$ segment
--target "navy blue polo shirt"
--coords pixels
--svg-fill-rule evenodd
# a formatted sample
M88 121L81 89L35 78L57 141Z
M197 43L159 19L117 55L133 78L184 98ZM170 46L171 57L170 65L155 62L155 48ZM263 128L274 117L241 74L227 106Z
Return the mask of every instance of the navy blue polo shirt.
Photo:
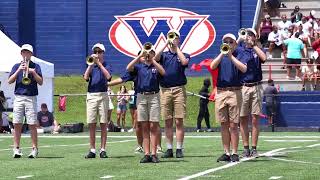
M134 71L137 73L136 88L137 93L146 92L151 92L156 91L154 92L159 92L159 84L160 76L161 76L158 71L153 64L149 65L148 65L144 63L139 63L134 66Z
M100 68L96 65L92 65L94 66L90 75L89 74L88 92L92 93L97 92L107 92L107 81L108 81L112 79L107 80L105 77L103 73ZM109 68L104 61L102 64L108 71L110 74Z
M34 96L38 95L38 88L37 83L35 79L32 74L29 73L28 77L31 79L31 83L28 85L26 85L22 84L23 72L24 71L20 71L18 74L16 81L14 94L17 95ZM41 69L39 65L31 61L29 63L29 68L34 68L37 74L42 77L42 74ZM14 65L9 75L10 76L14 74L18 69L21 63L18 63Z
M247 62L247 69L246 73L241 73L241 83L249 83L260 82L262 79L262 68L261 66L262 62L259 57L256 53L253 48L251 48L243 47L243 49L245 56L247 56L248 61ZM264 52L266 51L264 50L263 50Z
M235 65L232 62L227 56L224 56L219 65L218 66L218 76L217 87L225 88L226 87L238 87L242 86L240 79L241 71L237 69ZM234 56L244 64L246 64L247 58L247 56L241 51L242 50L237 48L233 54Z
M160 83L161 87L165 87L166 88L180 86L184 85L187 83L187 79L185 73L185 69L189 66L187 65L182 65L181 62L178 57L177 53L174 53L170 51L167 51L162 53L160 60L160 64L162 65L166 72L164 76L160 79ZM190 60L190 55L185 53L184 52L184 57L185 55L186 59Z

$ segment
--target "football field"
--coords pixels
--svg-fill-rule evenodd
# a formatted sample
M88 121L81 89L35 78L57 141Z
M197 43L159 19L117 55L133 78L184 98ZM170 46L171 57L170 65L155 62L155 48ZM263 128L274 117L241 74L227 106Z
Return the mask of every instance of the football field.
M278 132L274 133L266 132L260 135L258 150L261 157L257 158L242 158L239 163L219 163L215 160L223 153L221 143L220 133L186 133L184 149L185 157L182 159L164 159L160 158L160 163L156 164L149 163L140 165L139 161L142 157L142 154L135 154L136 141L133 133L109 133L107 147L108 159L83 159L88 150L88 137L87 133L73 134L43 135L39 136L39 155L37 159L28 159L27 157L30 152L30 137L27 135L22 138L22 149L23 155L21 159L12 159L12 137L8 135L0 136L0 164L1 174L0 179L110 179L218 179L255 179L319 179L320 165L320 138L319 133L308 133ZM240 140L239 151L239 155L242 151L242 145ZM97 149L99 149L99 138L97 135ZM165 147L164 137L161 144Z

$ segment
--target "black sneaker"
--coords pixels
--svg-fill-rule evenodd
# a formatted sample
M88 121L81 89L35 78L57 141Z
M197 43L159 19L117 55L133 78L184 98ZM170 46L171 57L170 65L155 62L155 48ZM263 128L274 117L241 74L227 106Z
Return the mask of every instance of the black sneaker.
M184 156L182 150L183 149L177 149L176 152L176 158L183 158Z
M239 160L239 156L236 154L232 154L231 157L231 161L234 162L238 162Z
M259 156L257 150L255 149L251 149L251 153L250 151L251 156L257 158Z
M217 161L218 162L224 161L225 162L230 162L231 161L230 156L229 156L225 154L224 154L218 158Z
M250 157L250 149L244 149L242 155L242 157Z
M155 163L159 163L160 162L157 156L156 155L152 155L151 158L151 162Z
M87 159L91 158L95 158L96 156L96 154L90 151L85 157Z
M167 149L167 151L160 157L165 158L173 158L173 150L171 149Z
M101 151L100 154L100 158L108 158L106 151Z
M144 156L140 161L140 163L147 163L152 162L152 158L148 155L144 155Z

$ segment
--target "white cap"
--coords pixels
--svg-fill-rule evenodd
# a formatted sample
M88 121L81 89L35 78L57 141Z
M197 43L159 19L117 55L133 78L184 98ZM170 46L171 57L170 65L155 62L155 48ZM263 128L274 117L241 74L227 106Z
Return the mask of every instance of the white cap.
M257 38L257 33L255 29L251 28L247 28L246 30L252 32Z
M33 49L32 45L28 44L23 44L21 48L21 52L23 50L27 50L33 53Z
M269 16L271 15L266 14L265 17L266 19L271 17Z
M178 30L172 29L167 33L175 32L174 33L180 37L180 34Z
M309 13L313 16L315 16L316 12L317 11L313 10Z
M105 52L105 48L103 44L99 43L97 43L92 47L92 51L94 51L95 48L98 48Z
M232 33L228 33L224 35L222 39L223 40L227 38L230 38L234 40L235 42L236 40L236 39L235 35L231 34Z
M317 60L319 56L318 52L316 51L315 50L311 56L314 60Z

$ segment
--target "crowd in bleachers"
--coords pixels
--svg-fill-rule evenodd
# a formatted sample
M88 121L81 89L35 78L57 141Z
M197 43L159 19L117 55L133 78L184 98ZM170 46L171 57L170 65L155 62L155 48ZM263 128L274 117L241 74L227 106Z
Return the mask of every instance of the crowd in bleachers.
M307 14L302 13L299 6L295 6L289 17L285 14L277 13L273 13L274 11L279 12L279 11L273 9L286 8L285 4L279 2L272 4L272 2L265 1L267 9L267 12L260 24L258 31L262 47L268 48L269 53L268 58L272 63L273 54L275 49L279 49L282 53L280 54L284 64L281 68L287 68L287 79L294 79L298 80L301 79L304 85L306 80L314 82L314 90L320 75L320 66L315 64L320 64L320 60L319 56L320 50L320 19L316 17L319 12L312 10ZM272 17L277 17L281 16L281 21L277 23L272 22ZM296 75L291 78L291 70L294 66L296 70ZM302 72L300 67L302 63L308 63ZM308 50L312 49L313 52L309 56ZM311 69L307 67L313 66L317 68ZM302 90L306 89L303 86ZM312 76L310 74L312 70ZM304 73L310 73L307 75Z

